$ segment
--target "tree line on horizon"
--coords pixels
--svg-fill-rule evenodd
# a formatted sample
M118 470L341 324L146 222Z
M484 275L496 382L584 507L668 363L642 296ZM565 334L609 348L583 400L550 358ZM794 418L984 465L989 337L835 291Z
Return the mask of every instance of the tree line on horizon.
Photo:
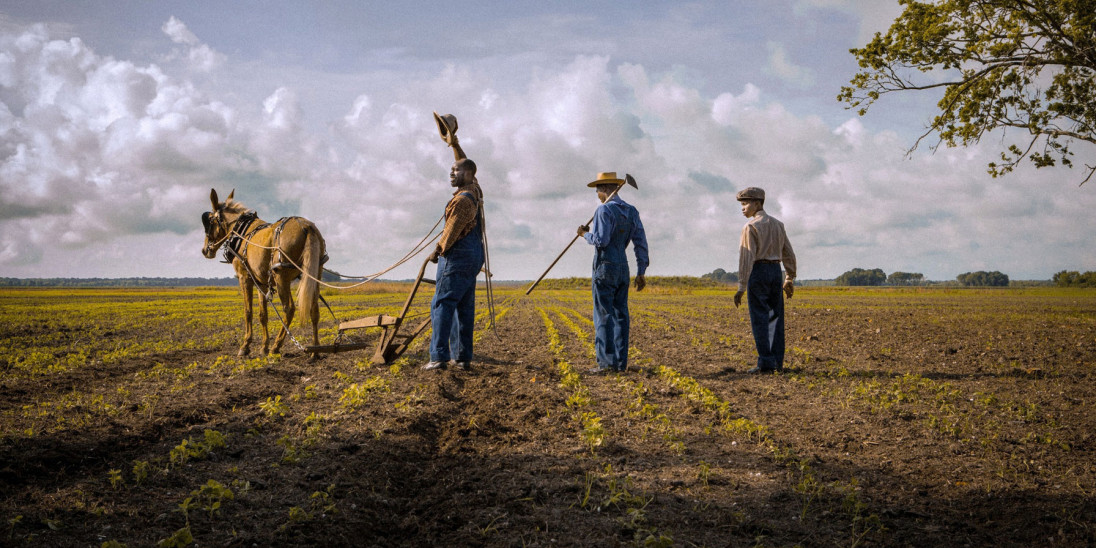
M925 285L927 281L922 273L894 272L888 276L882 269L877 268L871 269L854 268L837 277L834 285L843 286L880 286L884 285L897 286L914 286ZM1008 276L998 271L978 271L959 274L956 278L959 285L967 287L1007 287L1010 283Z
M169 278L163 277L98 278L20 278L2 277L0 281L0 286L13 287L162 287L185 286L234 286L238 284L236 277L214 278L190 277Z
M157 277L103 278L22 278L0 277L0 287L173 287L236 286L239 282L233 277L217 278L183 277L175 278ZM868 269L854 268L833 279L833 286L919 286L949 283L926 280L924 274L898 271L888 274L878 268ZM700 276L684 276L648 277L648 284L684 287L695 287L738 284L738 273L719 268ZM1007 275L997 271L978 271L959 274L954 283L970 287L999 287L1008 286L1012 283ZM1096 272L1088 271L1084 272L1063 270L1055 274L1050 282L1058 287L1096 287ZM571 277L545 280L545 288L558 289L589 287L589 278ZM323 281L341 281L340 277L325 273Z
M1096 272L1088 271L1081 273L1077 271L1067 271L1063 270L1053 275L1052 280L1054 284L1060 287L1096 287Z
M237 286L239 282L235 276L218 278L192 277L134 277L112 278L82 278L68 277L46 278L26 278L0 277L0 287L190 287L213 286ZM322 276L322 280L326 282L335 282L342 281L342 277L336 274L325 271Z
M923 273L895 271L889 275L880 268L865 269L861 268L854 268L843 273L833 280L836 286L917 286L926 285L933 282L926 280ZM1010 282L1008 276L998 271L988 272L982 271L959 274L956 279L959 285L974 287L991 287L1008 286ZM727 272L723 269L718 268L711 272L700 277L725 284L734 284L738 282L737 273ZM1093 274L1093 282L1096 283L1096 274Z

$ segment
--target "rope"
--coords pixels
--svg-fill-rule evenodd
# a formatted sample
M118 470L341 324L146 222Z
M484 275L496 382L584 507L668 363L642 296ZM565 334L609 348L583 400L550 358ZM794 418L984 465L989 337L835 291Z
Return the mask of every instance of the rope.
M264 308L268 302L290 339L298 349L305 353L305 347L296 339L291 330L282 317L274 300L274 296L272 292L273 287L268 287L266 292L260 291ZM261 288L265 284L261 284L257 279L246 260L240 256L238 252L230 247L228 248L235 257L243 263L248 274L257 288Z
M326 268L324 270L328 272L344 278L355 279L364 279L369 278L371 280L403 264L426 248L440 237L440 233L436 235L428 242L424 245L425 241L444 220L444 212L443 214L423 239L416 244L409 253L399 260L395 264L384 271L366 276L347 276ZM338 286L341 287L356 287L354 286Z
M422 239L406 254L394 264L383 270L366 276L346 276L325 268L323 270L343 278L362 279L362 281L351 285L333 285L313 276L287 254L281 252L281 257L305 276L324 287L339 290L352 289L373 281L410 260L435 243L441 237L441 232L433 233L444 220L444 213ZM486 290L488 302L489 318L488 327L500 342L495 322L495 303L493 291L492 272L490 265L485 216L482 198L479 203L486 275ZM235 221L233 229L217 243L225 242L232 234L237 234L246 245L252 245L261 249L281 251L276 237L274 246L265 246L252 242L249 236L237 233ZM294 336L278 311L277 306L273 306L276 315L292 341L302 352L306 350ZM260 285L245 259L233 249L231 253L244 263L249 276L256 285ZM273 304L273 295L263 294L264 299ZM284 222L289 218L283 218L277 222ZM327 306L330 313L335 317L333 311Z
M441 233L431 236L444 219L444 213L430 230L411 251L393 265L379 272L362 277L364 281L348 286L338 286L330 284L314 277L295 262L286 253L281 253L282 258L294 266L305 276L322 286L335 289L348 289L360 286L373 281L388 272L400 266L426 249L440 237ZM298 341L282 317L275 302L271 286L264 292L260 291L263 299L271 305L279 321L294 344L300 351L307 352L306 348ZM261 249L281 251L276 237L275 246L265 246L252 242L250 238L254 233L250 235L244 235L237 231L238 223L234 220L232 230L228 231L217 243L217 247L234 235L239 236L245 245L252 245ZM249 277L257 287L263 287L251 269L248 261L230 246L225 249L242 262ZM324 303L337 322L338 319L324 299ZM289 218L283 218L278 221L284 223ZM329 272L335 272L325 269Z
M283 253L282 257L289 263L300 271L305 276L322 286L338 290L352 289L373 281L381 276L402 265L426 249L440 237L441 233L431 236L444 219L444 214L416 246L402 258L384 270L365 276L345 276L325 268L327 272L343 277L355 279L360 279L364 281L349 285L333 285L313 276L307 272L290 257ZM243 239L249 245L253 245L261 249L274 250L279 246L265 246L253 243L248 238Z
M493 274L490 264L487 236L486 223L486 218L484 210L483 200L479 199L479 207L483 248L486 273L485 280L486 292L487 296L489 316L488 327L501 343L501 337L498 335L495 322L495 304L493 292L493 284L492 280Z

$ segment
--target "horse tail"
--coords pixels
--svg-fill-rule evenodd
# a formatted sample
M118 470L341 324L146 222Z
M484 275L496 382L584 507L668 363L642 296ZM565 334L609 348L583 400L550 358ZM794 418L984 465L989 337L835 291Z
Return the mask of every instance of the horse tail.
M318 294L319 287L317 281L321 277L322 260L324 253L324 241L314 225L310 225L305 228L306 235L305 244L301 259L302 276L298 288L298 299L297 308L303 325L305 321L305 317L312 318L313 306L317 306Z

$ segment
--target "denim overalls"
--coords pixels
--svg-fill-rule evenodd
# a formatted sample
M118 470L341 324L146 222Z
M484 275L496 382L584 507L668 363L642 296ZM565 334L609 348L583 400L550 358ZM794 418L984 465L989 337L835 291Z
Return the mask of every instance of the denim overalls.
M593 266L592 286L596 360L599 368L623 371L627 368L630 324L628 308L628 296L630 273L625 251L639 223L637 210L619 200L612 200L602 205L614 220L608 243L605 247L595 247Z
M445 363L453 359L459 362L468 362L472 361L473 333L474 329L476 280L485 260L482 241L482 208L476 213L476 222L471 232L456 242L444 257L439 255L436 278L436 288L431 314L433 329L431 339L430 360ZM476 198L471 192L463 191L459 195L476 203Z

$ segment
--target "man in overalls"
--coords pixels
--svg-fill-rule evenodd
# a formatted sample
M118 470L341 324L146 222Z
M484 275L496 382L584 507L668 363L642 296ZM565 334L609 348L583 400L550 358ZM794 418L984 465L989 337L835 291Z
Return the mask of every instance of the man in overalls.
M443 232L430 260L437 260L436 288L431 310L432 332L429 362L423 366L423 370L444 370L452 359L461 370L470 370L473 353L476 279L484 264L484 252L482 234L483 221L480 206L483 196L475 177L476 167L474 162L466 157L455 136L456 120L451 114L438 117L443 139L454 149L455 160L450 173L450 184L456 189L445 210Z
M595 374L626 371L628 357L630 322L628 307L629 270L625 249L632 242L637 265L636 288L640 292L645 286L645 271L649 264L648 249L643 226L636 208L624 202L618 195L608 199L624 182L613 172L599 173L596 180L589 183L588 187L596 188L601 204L597 209L591 226L580 226L577 233L595 248L592 280L593 310L597 367L588 372Z

